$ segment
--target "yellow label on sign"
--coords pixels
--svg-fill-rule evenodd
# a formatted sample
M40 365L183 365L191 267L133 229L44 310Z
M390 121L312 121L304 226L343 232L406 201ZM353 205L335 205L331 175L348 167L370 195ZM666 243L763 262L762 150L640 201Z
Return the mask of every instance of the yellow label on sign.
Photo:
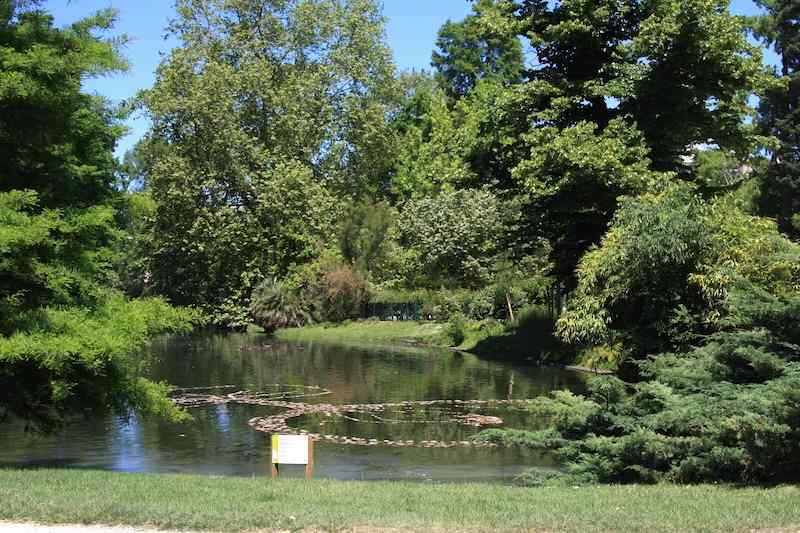
M308 436L282 435L273 435L271 440L272 464L305 465L309 464L310 459L309 448L309 443L310 439Z

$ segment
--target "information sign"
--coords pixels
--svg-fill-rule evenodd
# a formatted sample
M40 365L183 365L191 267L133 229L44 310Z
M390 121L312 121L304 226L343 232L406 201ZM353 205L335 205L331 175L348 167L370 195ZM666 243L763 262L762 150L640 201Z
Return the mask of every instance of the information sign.
M306 477L311 478L313 470L313 441L310 437L303 435L273 435L271 441L271 452L272 476L277 478L279 465L306 465Z

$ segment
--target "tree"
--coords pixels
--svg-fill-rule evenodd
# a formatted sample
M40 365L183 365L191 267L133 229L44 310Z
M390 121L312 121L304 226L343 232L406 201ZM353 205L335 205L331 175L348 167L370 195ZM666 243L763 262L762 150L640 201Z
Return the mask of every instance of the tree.
M661 354L640 364L647 380L629 385L614 377L592 379L588 394L579 397L563 390L534 403L533 413L551 421L551 427L543 431L505 434L496 430L484 434L482 438L499 442L510 440L553 453L567 465L570 483L645 483L674 482L691 484L706 483L772 483L796 480L800 472L798 440L800 433L800 375L796 362L800 354L800 338L794 317L800 310L798 295L778 295L741 283L726 296L721 327L703 339L698 346L685 352Z
M464 190L442 193L437 196L410 201L403 205L399 221L402 243L414 253L413 266L416 272L417 282L435 288L442 286L455 287L476 287L488 281L491 276L491 269L500 251L507 220L511 218L498 198L490 192L479 190Z
M800 214L800 31L797 24L800 17L800 5L789 0L763 0L755 2L767 11L752 21L756 34L767 44L774 47L780 58L780 69L776 74L777 82L768 87L760 102L760 125L763 133L777 139L778 144L772 152L771 164L762 178L762 212L766 215L776 217L782 230L796 238L800 238Z
M578 270L578 288L568 310L559 320L558 333L565 341L592 345L625 343L627 355L637 359L653 353L685 349L718 327L723 304L737 280L744 280L756 289L783 296L795 294L800 280L800 264L793 264L799 256L797 247L779 234L773 222L747 214L740 209L733 194L721 197L708 204L686 185L673 185L660 193L625 199L601 245L584 256Z
M151 292L153 244L154 238L153 227L157 206L150 193L145 191L124 194L117 204L116 222L120 229L114 244L114 268L116 276L113 284L130 297L142 297Z
M465 97L481 80L489 78L508 83L519 82L523 71L523 57L521 41L516 34L500 31L502 27L491 25L492 18L500 16L507 3L494 0L478 0L473 6L473 13L460 22L446 22L439 31L436 47L432 57L432 66L437 70L440 83L445 89L450 97L457 98Z
M385 202L376 203L362 202L352 206L347 214L341 227L339 237L340 251L345 261L353 266L360 273L365 276L378 270L389 252L391 245L396 223L396 212Z
M118 40L103 40L92 33L112 27L113 11L103 11L64 30L54 28L52 17L35 6L4 2L0 14L0 140L4 156L0 165L0 420L10 413L43 430L54 429L75 416L108 412L127 413L130 409L180 420L184 415L167 397L169 387L145 379L146 360L140 353L154 333L185 331L191 327L192 313L175 310L161 300L129 301L109 287L114 279L116 224L112 202L115 198L113 147L121 132L115 112L100 99L81 93L81 82L87 77L123 67L124 63L117 53Z
M747 100L763 74L760 51L746 40L742 21L729 13L726 0L660 0L646 3L610 0L597 2L526 0L513 2L513 16L507 16L505 24L519 35L529 38L538 64L527 72L526 83L507 89L514 95L516 108L529 110L528 131L524 133L531 153L512 171L522 190L530 196L531 225L552 240L557 275L568 282L581 255L604 234L621 194L639 194L661 178L657 173L670 172L687 179L693 178L684 161L696 144L707 143L735 152L741 160L749 155L761 139L743 119L751 113Z
M475 140L475 129L465 127L461 114L449 108L445 93L433 84L431 79L423 75L407 78L408 87L401 111L393 122L397 137L395 169L391 181L392 192L401 199L419 198L474 185L476 177L469 165L468 157Z
M514 186L511 171L524 158L526 146L520 135L528 125L528 109L519 106L501 79L490 78L479 80L474 89L454 103L449 103L446 93L426 74L413 73L400 77L400 85L405 88L398 112L393 115L391 124L395 133L394 162L390 182L390 191L401 200L459 189L487 187L502 191L513 190Z
M800 311L800 247L780 233L775 222L743 213L728 195L706 205L685 186L674 186L662 193L625 201L601 247L587 254L581 262L578 296L559 323L559 333L568 339L607 343L622 339L626 348L646 348L635 353L639 379L628 384L613 376L590 381L588 393L580 396L561 391L535 402L531 411L549 422L547 429L531 432L488 432L481 437L492 441L515 442L552 452L567 465L570 482L634 483L773 482L795 480L800 473L798 438L800 434L800 368L800 331L795 318Z
M385 180L391 135L386 122L394 97L393 66L383 38L383 20L373 0L297 0L254 3L248 0L179 1L177 19L170 29L182 42L159 67L155 86L142 97L153 120L152 140L159 142L159 156L148 176L157 205L153 273L156 290L178 303L200 305L220 327L242 327L247 324L250 295L257 284L269 277L283 278L293 265L311 260L334 235L336 217L342 214L341 201L377 190Z
M531 154L514 169L514 174L523 190L527 192L527 227L549 239L552 247L551 256L556 276L571 285L578 261L590 247L600 241L618 207L618 198L625 195L636 195L657 187L669 177L651 170L647 147L640 132L620 119L615 119L604 128L586 121L564 128L549 126L535 129L525 136Z
M0 14L0 64L3 68L0 86L0 157L0 191L29 189L38 191L40 204L47 207L83 207L108 201L113 193L114 167L113 146L123 131L119 113L100 98L80 92L81 81L86 77L123 69L127 66L117 51L124 42L121 38L105 40L95 38L91 32L108 30L114 22L114 11L102 11L63 30L53 27L52 16L39 9L21 9L16 2L4 2L5 12Z

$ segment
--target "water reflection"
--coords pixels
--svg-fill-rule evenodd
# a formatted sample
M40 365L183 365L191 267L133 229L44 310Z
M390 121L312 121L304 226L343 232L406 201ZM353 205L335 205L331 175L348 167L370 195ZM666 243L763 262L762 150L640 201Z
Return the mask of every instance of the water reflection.
M332 394L300 400L309 403L355 404L448 399L519 399L536 397L555 389L583 389L583 377L569 372L483 360L473 356L446 351L390 348L348 348L319 344L296 344L274 343L262 337L246 335L207 335L188 338L163 338L153 344L152 377L169 381L179 387L201 387L231 385L241 389L262 390L274 385L315 385L330 390ZM176 472L237 475L269 475L269 451L267 436L251 430L246 422L256 416L269 416L271 408L237 405L220 405L191 410L195 421L181 426L137 417L83 421L50 438L25 435L22 424L13 422L0 426L0 466L47 466L107 469L121 471ZM443 481L480 480L508 480L530 465L550 465L547 459L517 450L433 449L408 449L368 448L323 444L317 447L317 475L342 479L417 479ZM473 432L468 427L442 425L421 430L412 424L384 425L347 421L342 430L374 435L436 434L441 431L460 439ZM525 424L512 409L499 415L509 422ZM305 420L304 424L318 424L319 420Z

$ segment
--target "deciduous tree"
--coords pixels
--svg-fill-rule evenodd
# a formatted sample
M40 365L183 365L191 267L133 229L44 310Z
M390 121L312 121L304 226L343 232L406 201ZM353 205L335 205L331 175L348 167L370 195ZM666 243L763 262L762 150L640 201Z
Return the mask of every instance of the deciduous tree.
M762 211L765 215L777 217L782 230L796 238L800 238L800 5L790 0L760 0L755 3L765 9L765 13L752 21L756 33L767 44L774 47L780 58L779 69L776 73L776 82L767 88L760 104L760 124L765 134L775 137L778 143L772 152L771 163L762 179Z
M160 155L148 177L157 204L153 274L157 289L179 304L197 303L221 326L242 327L246 324L251 291L266 277L284 277L292 265L313 259L321 243L334 237L334 217L342 212L340 198L351 198L378 189L385 178L391 134L386 124L393 96L393 66L383 38L383 19L374 0L251 1L247 0L183 0L177 3L178 17L170 30L182 42L160 66L155 86L142 97L153 120L152 138L160 143Z

